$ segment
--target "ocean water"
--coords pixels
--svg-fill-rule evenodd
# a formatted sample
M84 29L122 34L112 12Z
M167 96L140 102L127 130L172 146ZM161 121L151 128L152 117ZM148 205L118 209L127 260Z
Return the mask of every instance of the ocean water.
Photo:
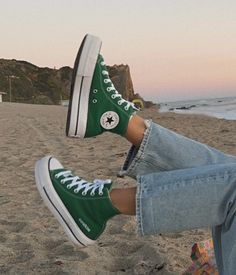
M211 99L210 99L191 100L187 101L165 102L160 104L160 112L172 112L186 114L201 114L214 117L221 119L232 120L236 120L236 95L235 97L231 97Z

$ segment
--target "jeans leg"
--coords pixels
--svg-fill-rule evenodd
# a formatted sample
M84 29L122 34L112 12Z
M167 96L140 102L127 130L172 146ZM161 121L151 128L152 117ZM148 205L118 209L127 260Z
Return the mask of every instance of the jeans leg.
M217 264L222 274L235 274L236 268L236 221L235 217L236 205L236 163L229 163L225 164L216 164L172 171L160 172L138 176L138 188L136 202L136 213L139 233L142 235L169 232L175 232L192 229L206 227L213 227L215 231L213 235L214 238Z
M215 254L216 260L220 274L227 274L234 275L236 272L236 223L235 210L234 208L231 212L232 217L229 219L228 224L224 224L217 226L212 229L212 234L214 245Z
M123 167L123 171L126 171L126 174L134 178L138 175L142 175L155 172L167 171L195 167L212 164L227 163L236 162L236 157L225 154L211 147L178 134L159 125L149 121L147 124L147 128L142 142L139 148L132 146L129 152Z

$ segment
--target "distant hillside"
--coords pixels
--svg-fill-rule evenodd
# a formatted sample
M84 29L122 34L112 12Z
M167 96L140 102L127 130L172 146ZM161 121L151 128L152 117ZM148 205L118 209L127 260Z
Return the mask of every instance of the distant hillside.
M23 61L0 59L0 92L6 92L7 94L3 96L3 101L10 101L10 94L9 92L11 84L11 101L16 102L42 104L60 104L61 100L65 100L69 98L72 73L72 69L68 66L58 69L44 68L38 67L28 62ZM129 67L128 65L115 65L113 66L108 66L109 73L116 88L122 95L125 99L132 100L137 97L141 99L140 95L134 93Z
M34 65L25 61L10 60L0 59L0 91L8 93L4 97L4 101L9 101L10 97L9 92L9 76L12 76L11 80L12 92L12 101L17 102L33 103L44 104L59 104L61 99L67 99L69 95L70 84L72 71L71 67L64 67L58 70L47 68L41 68Z

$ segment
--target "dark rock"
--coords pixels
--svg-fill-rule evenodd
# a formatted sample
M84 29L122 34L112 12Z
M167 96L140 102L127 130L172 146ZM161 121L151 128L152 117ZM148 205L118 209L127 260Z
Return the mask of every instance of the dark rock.
M117 90L122 96L125 100L131 101L135 99L139 99L142 101L145 108L149 108L155 105L153 102L144 100L139 94L134 92L134 90L131 75L129 66L121 64L122 65L119 65L107 66L109 73L109 75L114 85Z
M134 99L134 92L133 85L130 73L130 70L128 65L122 65L107 66L109 73L109 75L114 85L119 93L121 93L124 99L131 101Z
M188 110L192 108L196 107L196 105L192 105L187 107L185 106L174 108L177 110ZM172 107L171 109L173 109Z

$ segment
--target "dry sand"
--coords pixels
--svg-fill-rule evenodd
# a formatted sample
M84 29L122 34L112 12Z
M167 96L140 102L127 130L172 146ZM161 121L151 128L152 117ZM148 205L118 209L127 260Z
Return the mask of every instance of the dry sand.
M98 137L85 140L70 139L65 137L64 132L67 108L59 106L48 106L0 103L0 163L1 167L0 178L1 189L0 198L0 274L117 274L181 274L191 263L189 256L193 242L210 238L209 230L205 229L189 231L170 235L149 236L141 238L136 235L135 217L118 216L109 222L106 231L94 246L81 249L72 245L67 239L61 228L43 203L36 189L34 178L34 165L37 160L47 154L51 154L58 158L64 166L73 170L78 174L90 180L94 178L112 178L117 186L127 187L136 183L128 178L117 178L116 174L122 164L129 146L126 140L108 133ZM158 114L155 109L139 112L142 116L151 118L160 124L166 127L227 152L236 155L236 121L229 121L194 115Z

